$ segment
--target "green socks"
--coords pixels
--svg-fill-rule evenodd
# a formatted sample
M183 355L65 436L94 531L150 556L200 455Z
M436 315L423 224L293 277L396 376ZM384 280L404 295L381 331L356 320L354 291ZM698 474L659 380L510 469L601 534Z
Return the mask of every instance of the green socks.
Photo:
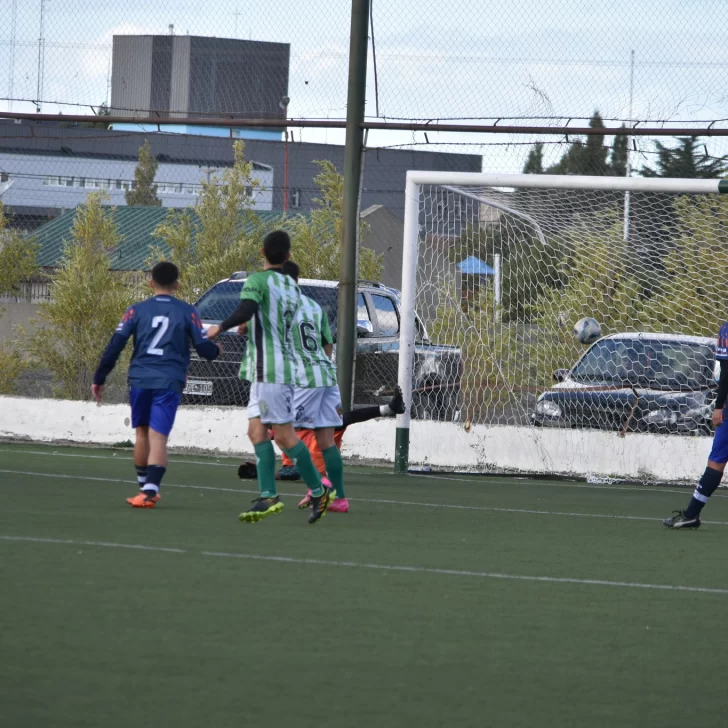
M254 449L257 463L257 476L259 487L261 498L271 498L277 496L277 490L275 478L275 465L276 461L275 452L271 440L254 445Z
M323 493L323 487L320 474L314 465L309 452L307 448L303 442L299 441L293 448L284 451L293 462L305 482L311 491L313 497L320 497Z
M343 471L343 461L338 447L332 446L322 452L328 476L335 490L337 499L345 499Z

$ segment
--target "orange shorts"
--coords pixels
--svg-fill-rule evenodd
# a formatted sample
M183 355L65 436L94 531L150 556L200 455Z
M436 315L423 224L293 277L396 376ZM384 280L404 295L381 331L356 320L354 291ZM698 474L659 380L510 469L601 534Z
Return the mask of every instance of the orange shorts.
M315 437L315 431L307 429L300 429L296 431L298 436L308 449L311 455L314 465L322 476L326 476L326 470L323 456ZM341 444L345 429L336 429L334 435L335 443L340 450ZM282 457L284 466L290 467L294 464L284 453Z

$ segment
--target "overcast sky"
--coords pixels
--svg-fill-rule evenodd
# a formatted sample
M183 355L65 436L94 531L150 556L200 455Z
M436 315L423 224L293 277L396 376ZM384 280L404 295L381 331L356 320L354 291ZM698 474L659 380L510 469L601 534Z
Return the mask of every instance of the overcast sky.
M373 0L380 116L409 118L554 116L587 117L597 108L605 118L629 119L630 51L635 50L634 100L632 118L647 120L710 120L728 117L728 0L597 0L498 0ZM205 3L194 0L45 0L43 86L43 111L73 113L106 100L113 34L166 33L171 22L175 32L291 43L290 114L295 117L343 118L345 114L349 22L349 0L221 0ZM10 22L0 32L5 50L5 67L0 66L0 96L37 99L41 0L17 0L16 42L12 53ZM531 143L535 140L487 136L428 134L429 142L476 145L446 149L483 154L486 170L519 171L528 146L503 146L510 142ZM369 146L425 143L423 133L370 133ZM344 141L342 132L303 129L302 138L308 141ZM367 115L375 116L374 72L370 51ZM728 152L728 144L712 138L707 142L711 156ZM14 101L13 110L34 110L33 103ZM546 154L555 159L563 149L554 145ZM0 101L0 107L10 108L10 101Z

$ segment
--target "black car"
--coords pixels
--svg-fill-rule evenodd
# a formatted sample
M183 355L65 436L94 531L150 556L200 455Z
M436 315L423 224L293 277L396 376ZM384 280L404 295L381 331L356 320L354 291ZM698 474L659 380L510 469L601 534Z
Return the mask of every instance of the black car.
M398 291L376 283L361 282L358 286L357 337L354 398L356 404L382 404L390 399L397 381L399 349L400 299ZM413 415L423 418L454 420L458 415L462 360L459 348L430 344L423 322L417 317L413 396ZM211 362L201 359L193 351L183 403L187 404L244 406L248 404L250 383L239 378L238 374L247 339L230 330L218 337L224 351L219 359ZM247 274L241 272L213 286L196 303L203 325L219 324L237 307ZM338 312L338 282L302 279L299 283L302 293L318 302L326 312L335 338Z
M640 333L621 333L603 338L593 344L570 370L559 370L553 375L559 383L539 397L532 418L534 425L579 428L594 428L627 432L644 432L698 434L710 434L712 410L716 392L718 371L715 360L716 340L708 338L683 335Z

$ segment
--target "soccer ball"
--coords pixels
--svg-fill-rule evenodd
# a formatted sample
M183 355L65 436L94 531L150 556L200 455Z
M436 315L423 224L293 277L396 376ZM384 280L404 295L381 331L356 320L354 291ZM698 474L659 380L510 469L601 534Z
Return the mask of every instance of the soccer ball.
M600 324L594 318L584 317L578 321L574 327L573 332L576 339L583 345L590 345L599 339L602 336Z

